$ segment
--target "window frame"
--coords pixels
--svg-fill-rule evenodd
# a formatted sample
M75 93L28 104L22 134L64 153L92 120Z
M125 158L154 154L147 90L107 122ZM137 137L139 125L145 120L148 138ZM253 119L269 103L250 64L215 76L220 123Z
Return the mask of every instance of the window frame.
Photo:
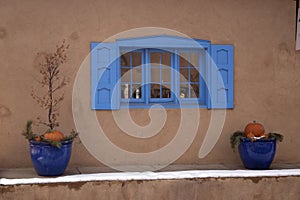
M167 108L192 107L196 106L200 108L207 107L206 103L206 99L207 89L203 76L207 77L206 70L208 64L207 61L207 48L170 48L166 47L162 50L163 49L149 48L141 48L123 47L119 49L119 56L123 55L127 53L142 52L142 98L139 99L131 98L126 99L121 97L121 103L120 108L147 108L155 106L157 103ZM150 55L154 52L163 53L165 52L170 53L170 68L172 68L170 76L170 85L171 91L173 91L177 94L172 94L171 98L151 98L151 85L152 83L151 78ZM199 74L199 98L180 98L180 62L179 64L180 57L180 53L197 53L199 56L198 62ZM121 81L121 69L122 67L119 59L117 67L118 71L118 77ZM121 82L121 88L123 83Z
M151 98L151 84L155 84L157 82L152 82L151 77L152 79L152 74L151 69L152 71L151 60L151 53L170 53L170 68L175 68L174 67L174 60L172 59L174 56L172 52L158 49L148 49L145 55L147 59L145 60L149 62L144 64L148 65L145 74L146 72L147 82L148 84L146 85L147 91L146 89L147 94L145 95L149 95L148 97L150 105L152 103L170 103L174 102L174 95L171 96L173 97L167 98ZM170 75L170 82L169 82L171 90L172 92L172 87L176 84L174 80L173 70L171 69L170 70L171 74ZM161 85L160 83L162 83L162 79L161 81L160 79L159 85ZM160 66L161 68L161 64L160 62ZM160 67L159 69L161 69ZM163 86L159 86L161 87ZM161 91L160 92L161 94Z
M131 102L132 103L145 103L144 99L144 95L141 96L143 97L138 99L132 98L128 98L128 99L120 97L120 100L121 104L127 104ZM121 79L121 67L122 67L120 63L120 59L118 59L119 66L117 63L117 74L118 72L117 78L121 80L120 83L120 92L122 92L121 88L123 83ZM122 56L121 51L123 51L127 53L137 52L141 52L142 53L141 60L142 64L144 63L144 57L143 52L142 50L138 50L130 51L130 50L126 48L122 48L124 49L120 50L120 56L121 54ZM146 66L142 65L142 71L141 83L145 82L144 81L144 67ZM132 89L132 84L135 84L130 82L130 92ZM145 94L144 87L142 87L142 94ZM131 60L130 60L131 62L133 61ZM130 67L132 67L131 65Z
M177 58L180 59L180 53L182 52L186 53L187 52L199 52L200 55L199 56L198 66L200 71L199 76L199 88L200 92L199 94L199 98L179 98L180 101L184 104L194 104L195 101L198 101L200 107L201 106L206 106L206 102L207 96L206 97L208 90L204 80L207 79L208 74L207 73L209 65L207 56L207 49L203 48L200 49L178 49L176 54ZM180 75L180 60L179 59L178 61L178 72ZM180 77L175 77L179 79L177 80L179 88L180 90ZM191 82L185 82L190 85ZM191 64L189 60L188 62L190 64Z
M165 50L174 49L177 55L176 49L204 49L206 59L205 62L207 69L205 72L205 76L203 76L206 88L206 98L199 106L199 102L192 101L178 101L179 97L173 104L169 103L161 106L168 108L202 108L202 107L210 109L234 109L234 46L231 44L212 44L207 40L193 39L184 37L164 35L160 35L156 36L149 36L133 38L120 39L116 39L115 42L91 42L91 109L96 110L117 110L125 107L120 105L121 104L120 69L118 65L120 57L120 49L129 47L130 51L137 49L152 48ZM124 108L141 108L141 106L130 103ZM153 106L147 101L147 108ZM178 87L174 89L178 92Z

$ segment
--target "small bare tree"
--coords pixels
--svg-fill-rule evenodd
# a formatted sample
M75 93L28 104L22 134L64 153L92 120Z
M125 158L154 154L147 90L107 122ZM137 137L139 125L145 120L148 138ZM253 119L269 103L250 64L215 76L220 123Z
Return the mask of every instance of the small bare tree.
M39 124L43 124L47 126L52 131L54 128L59 126L59 123L57 122L57 118L59 115L59 104L63 101L64 97L64 93L61 94L57 92L62 89L68 82L65 76L61 75L60 67L67 61L67 50L69 49L69 45L65 43L65 39L61 45L57 45L55 53L50 53L43 56L43 62L39 63L41 78L38 82L43 88L46 88L46 92L42 95L38 93L33 89L32 90L31 95L36 102L44 109L48 111L47 117L47 121L43 121L40 117L37 118Z

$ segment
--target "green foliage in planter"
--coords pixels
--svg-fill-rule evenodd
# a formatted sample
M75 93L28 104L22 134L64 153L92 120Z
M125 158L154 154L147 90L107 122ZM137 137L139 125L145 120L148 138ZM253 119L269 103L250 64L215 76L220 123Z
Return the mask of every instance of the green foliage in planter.
M245 132L241 131L236 131L231 135L230 140L231 147L235 152L235 147L239 144L242 138L247 138ZM282 142L284 138L284 136L278 133L271 132L262 137L258 137L250 138L252 141L253 142L254 142L259 139L275 139L277 141Z
M39 136L40 141L42 142L46 142L58 148L61 148L62 144L61 142L75 139L78 135L78 132L77 132L73 130L71 132L69 135L65 136L64 137L62 141L57 141L49 140L44 137L44 134L52 130L49 130L45 132L45 133L41 135L37 135L33 133L32 128L32 124L34 123L30 120L28 120L26 124L25 132L24 130L22 133L22 135L25 136L26 139L31 140L36 140Z
M33 133L32 128L32 123L34 123L30 120L28 120L26 124L25 132L24 130L22 133L22 135L25 136L26 139L30 140L34 140L37 136L37 135Z
M268 134L268 138L273 138L277 141L282 142L284 138L284 136L278 133L271 132Z
M26 128L22 133L26 139L50 143L52 145L60 148L62 144L60 143L63 141L72 140L78 136L78 133L73 130L69 136L65 136L60 132L55 129L59 126L58 118L59 114L60 103L64 100L64 93L60 91L66 86L68 82L68 78L61 74L61 68L64 63L67 62L67 50L69 49L69 45L65 43L65 39L61 45L56 45L56 50L52 53L39 54L37 55L44 59L39 63L39 68L40 78L35 86L39 86L39 90L35 90L32 88L31 96L36 102L39 106L47 111L47 120L37 117L37 125L41 124L46 126L48 130L44 134L38 135L33 133L32 128L33 123L31 120L27 121Z
M235 146L239 144L240 143L240 139L242 138L246 138L246 136L244 132L242 131L237 131L235 132L231 135L230 140L231 147L233 150L234 152L235 150Z

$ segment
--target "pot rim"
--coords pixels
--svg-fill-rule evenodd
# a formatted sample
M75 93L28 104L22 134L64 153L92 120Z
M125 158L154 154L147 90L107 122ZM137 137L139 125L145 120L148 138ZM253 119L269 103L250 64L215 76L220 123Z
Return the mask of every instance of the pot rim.
M254 140L253 140L250 138L240 138L240 141L243 142L273 142L277 140L274 138L262 138Z
M48 145L52 145L50 143L42 141L29 140L30 144L38 144L47 146ZM73 139L69 139L71 140L67 140L61 141L62 146L63 145L66 145L72 143L73 141Z

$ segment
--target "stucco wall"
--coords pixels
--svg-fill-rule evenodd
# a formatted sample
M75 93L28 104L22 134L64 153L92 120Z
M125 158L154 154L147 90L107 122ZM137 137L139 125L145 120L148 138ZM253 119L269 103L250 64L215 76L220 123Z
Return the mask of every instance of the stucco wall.
M123 1L108 1L104 0L94 1L66 1L44 1L32 0L28 1L8 0L0 0L0 140L0 167L24 167L31 166L28 143L20 134L24 128L26 120L33 119L45 113L32 99L30 95L32 86L36 84L38 58L36 53L51 52L65 38L70 45L69 58L63 70L70 78L70 83L65 89L65 100L61 107L60 120L61 124L60 131L67 132L75 127L72 116L72 87L77 72L82 62L89 53L89 42L94 41L102 41L111 36L129 29L141 27L161 27L179 31L193 38L210 40L214 43L233 44L235 48L235 109L227 111L225 124L221 135L216 145L209 155L203 159L198 159L198 152L209 123L211 111L204 109L198 110L201 114L200 127L193 143L184 155L175 162L179 164L207 164L222 163L229 164L240 163L237 153L231 151L229 143L229 137L232 132L239 129L243 129L245 124L255 119L264 124L267 131L276 131L285 135L285 141L280 144L274 162L291 163L300 163L300 158L298 149L300 142L298 131L300 115L300 82L298 76L300 72L299 52L295 52L295 1L285 0L246 1L242 0L190 0L184 1L176 0L156 1L135 0ZM147 141L142 139L135 139L123 134L116 125L109 111L98 112L99 120L105 130L109 130L107 136L122 148L136 152L145 152L152 151L167 144L174 136L174 130L178 125L179 110L169 109L167 113L169 118L161 133ZM92 157L81 143L75 143L71 161L71 165L102 165ZM130 112L138 124L149 124L148 110L137 109ZM36 127L36 131L44 131L43 127Z
M138 180L126 181L111 181L89 182L64 183L52 184L36 184L26 185L0 186L0 192L3 199L55 199L59 198L68 199L123 199L125 200L130 199L163 199L161 200L170 199L178 200L185 199L195 200L202 199L229 199L236 200L243 199L247 200L260 199L276 200L287 199L299 199L300 195L299 188L299 177L264 177L262 178L222 178L194 179L172 180L164 180L142 181Z

